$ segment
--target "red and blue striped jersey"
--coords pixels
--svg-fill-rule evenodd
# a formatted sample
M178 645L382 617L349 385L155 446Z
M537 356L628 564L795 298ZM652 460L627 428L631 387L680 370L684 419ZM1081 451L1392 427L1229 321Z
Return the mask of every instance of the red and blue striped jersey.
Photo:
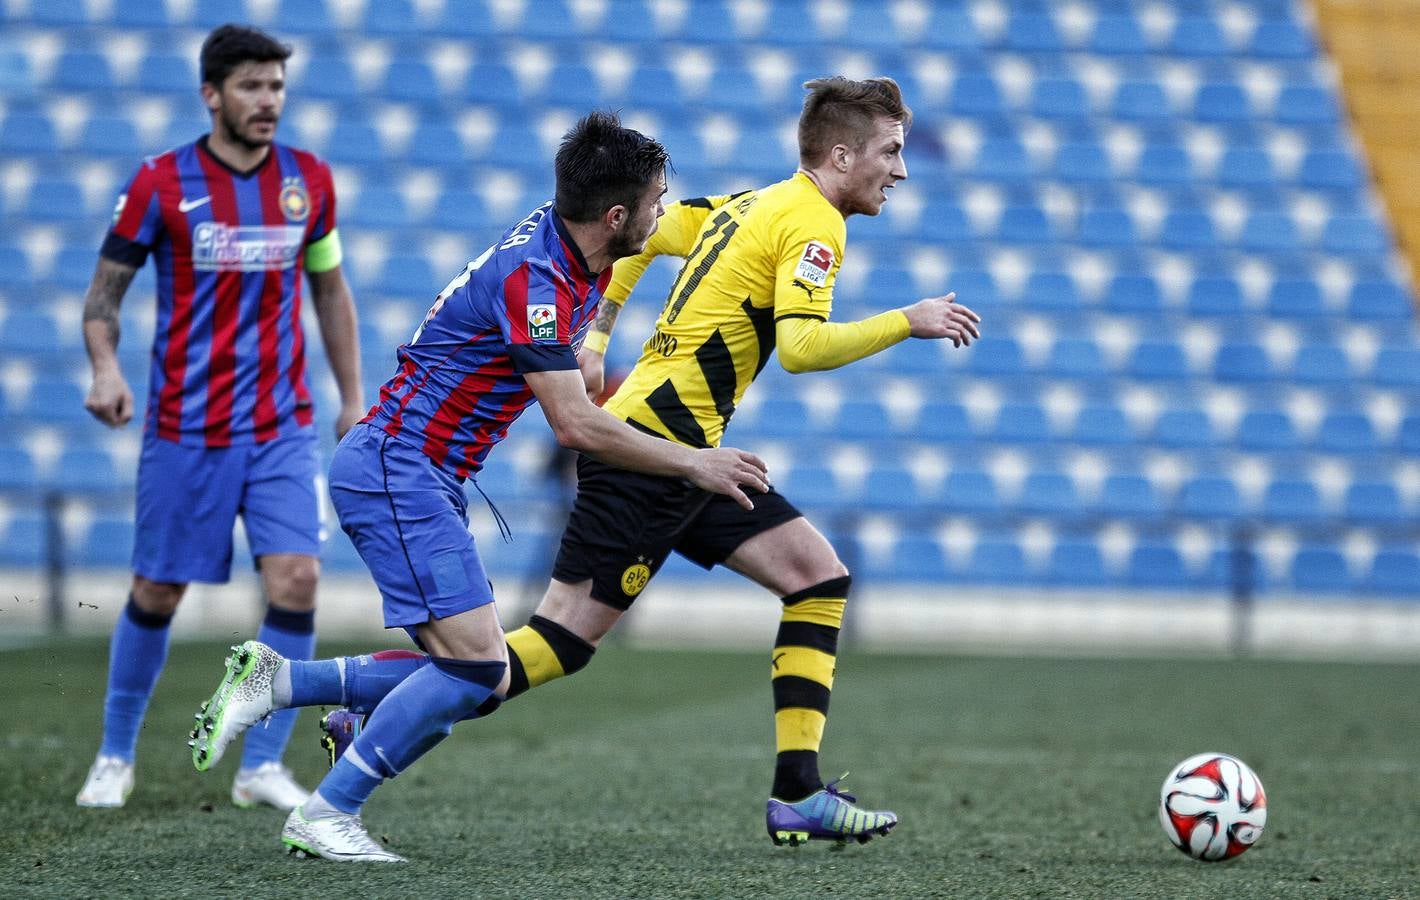
M305 248L336 228L335 192L329 166L312 154L274 143L262 163L250 172L236 172L211 153L204 138L144 161L120 198L101 255L119 263L141 268L151 252L157 272L157 316L145 426L162 438L185 444L220 447L266 441L312 421L312 402L306 379L301 303Z
M442 468L460 479L477 472L492 446L504 438L509 426L535 399L523 376L529 372L577 369L576 352L591 325L611 273L609 265L600 275L588 272L586 262L549 202L538 208L472 262L441 291L413 338L397 350L398 371L381 389L379 400L365 419L397 439L419 449Z

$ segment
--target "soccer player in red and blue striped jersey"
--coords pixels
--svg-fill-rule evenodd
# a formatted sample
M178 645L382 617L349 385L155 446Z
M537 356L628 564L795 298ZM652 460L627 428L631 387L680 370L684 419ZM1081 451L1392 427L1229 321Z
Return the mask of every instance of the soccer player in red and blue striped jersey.
M290 656L308 659L314 650L314 610L320 536L317 447L301 323L303 280L307 280L342 402L336 428L342 436L363 413L355 309L342 270L333 181L328 166L313 155L273 141L285 98L284 66L291 49L256 29L227 25L212 31L203 46L201 93L214 122L209 135L143 162L120 198L86 299L84 329L94 375L86 406L101 422L122 427L133 416L133 395L117 364L118 309L128 284L151 255L157 272L158 309L138 482L132 593L113 633L102 746L77 801L80 806L121 807L132 787L134 751L149 697L166 658L169 623L190 581L225 583L230 575L233 523L240 513L269 605L258 635ZM231 797L239 805L296 806L307 796L280 763L295 717L287 713L248 738Z
M694 449L637 430L591 404L575 353L595 317L614 260L640 253L663 211L667 157L663 146L623 126L608 112L583 117L564 138L556 158L556 199L530 213L443 289L413 339L399 349L399 369L368 416L343 439L331 463L330 491L340 522L370 570L383 598L385 626L409 630L424 653L388 653L315 661L290 660L254 640L237 648L193 735L193 759L199 771L212 767L234 736L275 709L324 704L371 712L368 722L308 800L289 815L281 838L291 850L338 860L403 861L369 837L359 817L364 803L379 783L405 770L449 733L454 723L496 711L508 689L507 652L488 581L468 527L464 485L514 420L536 399L560 443L616 466L677 477L752 507L747 491L768 490L763 461L732 448Z

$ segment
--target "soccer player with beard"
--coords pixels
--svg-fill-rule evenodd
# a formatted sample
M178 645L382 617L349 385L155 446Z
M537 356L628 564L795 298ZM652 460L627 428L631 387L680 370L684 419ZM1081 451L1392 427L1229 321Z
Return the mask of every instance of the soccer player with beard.
M210 32L201 49L201 95L213 122L209 135L144 161L120 197L86 298L83 329L94 373L85 407L110 427L123 427L134 414L134 398L117 361L120 303L138 268L151 256L157 269L158 310L138 476L132 590L112 634L101 747L75 802L82 807L122 807L133 786L135 749L149 698L166 659L170 622L190 582L225 583L230 575L234 518L241 515L268 604L257 637L292 658L309 658L314 648L314 611L320 547L318 444L306 371L301 315L303 280L307 281L341 399L335 430L341 437L363 414L355 307L342 271L334 188L329 167L314 155L274 142L285 99L285 62L292 50L259 30L228 24ZM247 738L232 791L233 803L293 809L308 797L281 762L296 714L284 713Z
M371 713L367 724L305 803L291 812L281 835L290 850L340 861L404 861L368 836L359 813L376 786L408 768L447 735L456 722L491 715L509 691L508 654L488 579L468 527L464 481L478 474L487 455L535 399L561 444L608 465L689 486L747 511L755 507L746 491L769 491L764 465L757 457L731 448L690 447L643 433L590 403L575 354L593 323L615 259L640 254L664 211L666 149L604 112L581 118L564 137L555 160L556 199L536 208L441 290L419 330L398 350L399 370L382 388L379 402L339 445L331 465L330 491L340 522L370 570L383 598L385 627L406 629L423 652L393 651L320 661L287 660L273 648L252 640L234 649L221 684L200 713L192 737L194 765L209 770L235 735L279 708L341 703Z

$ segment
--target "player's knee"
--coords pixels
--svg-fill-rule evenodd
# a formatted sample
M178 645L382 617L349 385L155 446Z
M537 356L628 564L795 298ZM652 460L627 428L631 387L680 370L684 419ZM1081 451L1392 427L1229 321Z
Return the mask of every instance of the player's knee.
M186 584L177 583L157 582L135 575L131 595L135 606L144 613L159 617L172 617L185 594Z
M272 603L287 609L298 611L309 611L314 609L320 569L319 562L315 557L298 556L285 559L268 574L268 590Z

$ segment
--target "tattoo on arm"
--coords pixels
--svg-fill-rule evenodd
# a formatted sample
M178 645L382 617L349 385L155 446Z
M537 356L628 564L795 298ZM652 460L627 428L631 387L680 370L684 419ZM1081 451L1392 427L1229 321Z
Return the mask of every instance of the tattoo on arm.
M614 324L622 308L620 304L604 301L601 305L597 316L590 329L609 335L613 332Z
M115 265L107 265L102 259L96 270L85 300L83 322L96 321L104 323L111 345L117 347L120 331L119 308L123 296L136 273L136 269Z

